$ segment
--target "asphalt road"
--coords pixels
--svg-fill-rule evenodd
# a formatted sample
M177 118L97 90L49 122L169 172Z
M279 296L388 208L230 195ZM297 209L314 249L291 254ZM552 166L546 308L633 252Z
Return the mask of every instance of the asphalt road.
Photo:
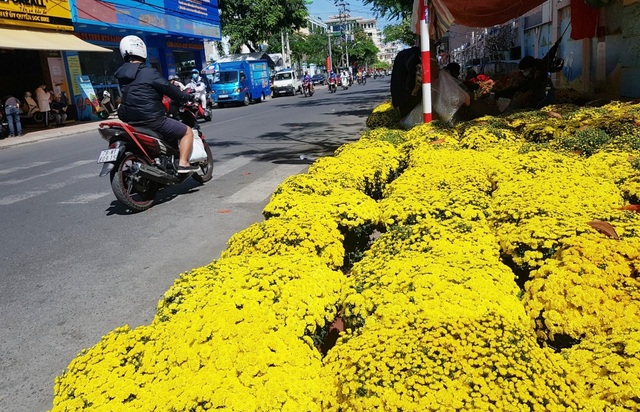
M371 81L331 95L323 86L311 97L298 96L273 98L259 104L214 110L213 121L201 125L214 155L214 178L202 187L192 180L160 191L157 205L142 213L131 213L115 200L107 177L98 178L97 154L107 146L95 130L97 124L30 133L21 141L0 141L0 411L45 411L52 407L54 379L82 349L91 347L115 327L128 324L132 327L147 324L152 320L158 300L180 274L218 258L231 235L262 219L261 212L274 189L288 176L304 172L314 158L331 155L340 145L357 139L365 128L365 120L375 106L390 98L388 78Z

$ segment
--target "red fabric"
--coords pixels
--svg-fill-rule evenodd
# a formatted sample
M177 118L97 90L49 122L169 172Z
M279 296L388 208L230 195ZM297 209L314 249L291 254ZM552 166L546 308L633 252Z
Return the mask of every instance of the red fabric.
M600 9L591 7L583 0L571 0L571 40L578 40L595 37L598 25L598 22L600 14Z
M462 25L469 27L489 27L507 22L511 19L522 15L541 4L546 0L496 0L484 1L462 0L442 0L442 2L450 12L454 18L456 23Z

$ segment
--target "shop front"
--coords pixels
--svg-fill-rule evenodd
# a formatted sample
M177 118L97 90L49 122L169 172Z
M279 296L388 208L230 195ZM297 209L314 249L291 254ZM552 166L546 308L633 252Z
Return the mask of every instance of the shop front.
M24 103L27 92L35 96L35 89L43 83L47 84L54 94L70 95L69 75L64 62L66 52L90 51L97 54L104 54L111 51L79 39L73 33L73 26L69 2L62 0L41 0L30 2L0 2L0 70L0 98L4 99L9 95L13 95Z
M137 35L146 42L148 53L147 64L153 66L165 76L175 74L182 75L193 68L201 69L206 62L204 47L204 40L221 40L217 1L205 2L190 0L148 0L134 4L130 1L118 0L109 1L87 0L71 0L73 21L76 34L81 40L114 51L110 53L81 52L67 55L67 66L77 68L73 71L74 76L90 81L95 97L99 100L106 89L116 105L121 94L114 76L116 70L123 62L119 52L119 41L127 35ZM81 109L78 113L81 119L95 117L91 110L92 97L86 93L86 83L75 84L72 77L74 99Z

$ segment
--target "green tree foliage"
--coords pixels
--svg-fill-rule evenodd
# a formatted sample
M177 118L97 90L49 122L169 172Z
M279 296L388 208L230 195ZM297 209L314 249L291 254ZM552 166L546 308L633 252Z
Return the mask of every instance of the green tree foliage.
M399 41L404 44L409 46L413 45L416 37L411 28L411 20L410 16L403 18L400 24L386 26L383 30L383 35L385 42L390 43L395 41Z
M347 44L349 55L349 61L351 65L360 66L367 66L376 62L377 58L377 54L379 51L369 36L364 32L362 28L356 27L354 31L354 41Z
M363 5L371 5L373 10L378 16L383 17L395 18L404 20L407 17L411 16L413 4L413 0L363 0Z
M305 0L226 0L219 3L220 13L220 20L223 36L230 36L230 53L238 53L244 44L252 51L258 50L260 45L265 43L273 35L279 35L281 30L296 30L305 26L308 13Z

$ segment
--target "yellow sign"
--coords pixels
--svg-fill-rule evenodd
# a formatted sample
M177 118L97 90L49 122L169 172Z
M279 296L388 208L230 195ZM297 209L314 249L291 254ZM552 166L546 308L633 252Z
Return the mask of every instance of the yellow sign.
M81 94L82 90L77 80L77 78L81 76L82 72L78 55L67 55L67 63L72 84L72 92L74 96Z
M41 28L73 31L73 27L69 2L68 0L5 0L0 2L0 24L4 25L23 26L30 28Z

